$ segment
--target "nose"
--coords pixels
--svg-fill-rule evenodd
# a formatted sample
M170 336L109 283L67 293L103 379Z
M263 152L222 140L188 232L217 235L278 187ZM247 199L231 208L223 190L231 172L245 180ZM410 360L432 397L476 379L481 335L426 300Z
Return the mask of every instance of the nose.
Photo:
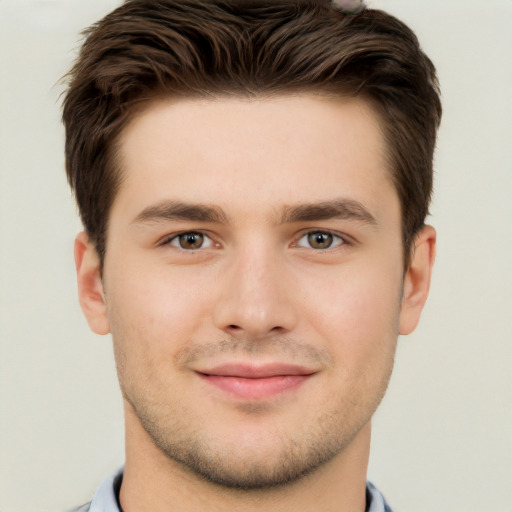
M278 255L260 246L258 249L248 249L236 256L229 263L223 277L219 283L220 295L214 309L214 322L217 328L234 337L250 339L259 339L280 334L285 334L294 329L297 321L297 312L294 304L292 284L287 278L286 265Z

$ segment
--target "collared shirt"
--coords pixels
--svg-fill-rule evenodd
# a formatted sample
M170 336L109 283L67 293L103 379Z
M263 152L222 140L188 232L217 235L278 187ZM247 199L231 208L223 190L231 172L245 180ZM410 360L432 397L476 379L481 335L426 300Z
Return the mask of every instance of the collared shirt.
M105 479L93 497L91 502L69 512L121 512L118 501L119 493L123 474L121 469L119 472ZM366 495L367 507L365 512L393 512L378 489L371 483L367 481Z

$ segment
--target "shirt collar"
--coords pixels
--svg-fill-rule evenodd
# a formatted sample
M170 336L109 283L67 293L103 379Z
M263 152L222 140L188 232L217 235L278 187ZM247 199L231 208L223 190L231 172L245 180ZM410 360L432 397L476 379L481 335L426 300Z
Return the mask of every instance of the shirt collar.
M88 512L120 512L120 509L118 505L118 495L124 467L117 472L104 480L94 495Z
M120 512L118 501L118 495L123 473L123 468L116 473L105 479L94 495L88 512ZM367 482L367 500L368 504L366 512L392 512L392 510L386 502L383 496L380 492L371 482Z
M367 482L367 508L366 512L393 512L380 492L371 482Z

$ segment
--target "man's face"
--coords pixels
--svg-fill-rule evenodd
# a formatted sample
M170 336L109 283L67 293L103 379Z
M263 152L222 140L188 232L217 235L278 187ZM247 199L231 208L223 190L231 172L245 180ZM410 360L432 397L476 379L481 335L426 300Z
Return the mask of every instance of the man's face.
M302 95L256 100L231 99L155 102L128 125L120 140L120 159L124 178L110 213L103 279L106 306L105 321L113 335L119 378L126 404L127 430L140 431L171 459L218 483L245 488L283 484L341 456L361 436L368 437L369 421L383 395L390 376L403 308L403 271L399 201L385 165L383 138L375 115L364 102Z

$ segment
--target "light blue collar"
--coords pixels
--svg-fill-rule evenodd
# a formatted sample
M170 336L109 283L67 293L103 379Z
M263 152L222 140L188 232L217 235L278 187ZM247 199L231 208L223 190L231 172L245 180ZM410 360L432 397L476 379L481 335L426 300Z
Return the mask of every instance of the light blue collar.
M89 512L120 512L117 502L114 487L114 481L122 476L123 468L121 468L117 473L105 479L94 495L90 505ZM375 486L371 482L367 482L367 487L368 493L371 497L370 508L365 512L392 512L391 508L387 504L383 496Z
M124 468L121 468L118 472L105 479L100 486L94 495L88 512L120 512L114 490L114 482L116 478L121 476Z

